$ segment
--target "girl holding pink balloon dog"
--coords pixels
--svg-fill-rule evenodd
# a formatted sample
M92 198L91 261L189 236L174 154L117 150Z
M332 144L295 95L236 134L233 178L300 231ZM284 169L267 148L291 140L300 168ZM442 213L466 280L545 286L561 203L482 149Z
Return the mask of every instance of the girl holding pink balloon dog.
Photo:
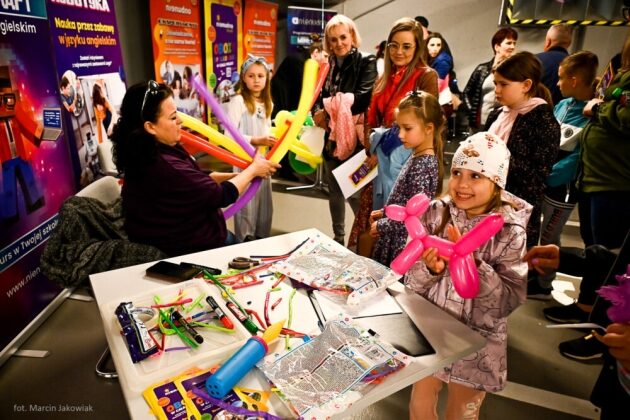
M413 91L402 99L396 110L396 121L400 129L399 137L404 147L413 150L413 154L405 163L396 179L390 195L387 200L387 205L395 204L404 206L415 194L423 193L432 198L441 191L441 182L443 174L443 166L442 157L443 153L442 132L444 125L444 118L441 107L436 97L425 92L419 91ZM383 208L372 212L370 216L370 235L377 238L372 258L384 265L388 266L391 262L405 247L407 236L405 225L383 216Z
M445 382L448 388L448 401L446 407L446 418L479 418L479 410L486 393L501 391L506 383L507 316L526 300L527 266L522 260L526 250L526 228L532 208L528 203L504 190L508 172L510 154L504 142L493 134L480 132L462 142L454 155L448 187L448 195L432 202L421 219L427 233L456 243L464 233L469 231L489 214L497 212L503 216L504 224L499 232L472 253L479 276L479 293L472 299L463 299L455 291L448 261L439 256L436 248L425 249L421 257L405 275L405 284L486 338L487 342L484 347L434 374L414 384L410 404L410 419L437 419L437 395Z
M271 115L273 106L272 102L270 82L270 70L265 58L254 56L250 54L241 67L238 94L232 97L229 102L224 105L227 116L231 123L242 133L244 137L264 155L267 148L273 147L277 139L271 135ZM264 178L255 196L234 215L234 224L236 240L240 242L246 239L262 238L270 236L273 210L271 182L270 178ZM241 169L234 167L234 172L241 172Z

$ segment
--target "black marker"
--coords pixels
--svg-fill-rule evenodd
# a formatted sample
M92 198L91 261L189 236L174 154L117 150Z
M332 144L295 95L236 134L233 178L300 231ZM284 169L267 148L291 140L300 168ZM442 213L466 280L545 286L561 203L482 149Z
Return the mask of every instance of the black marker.
M219 319L226 328L230 329L234 329L234 326L230 319L223 312L220 308L215 300L212 296L207 296L206 301L218 317Z
M171 316L174 321L178 322L181 327L199 344L202 344L204 340L202 336L192 327L178 311L173 311Z

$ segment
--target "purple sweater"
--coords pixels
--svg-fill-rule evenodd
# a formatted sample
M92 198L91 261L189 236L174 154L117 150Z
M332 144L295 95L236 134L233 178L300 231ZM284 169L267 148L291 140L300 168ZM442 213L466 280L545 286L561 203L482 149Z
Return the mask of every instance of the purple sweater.
M226 224L221 209L234 202L238 196L238 191L235 185L230 182L225 182L219 185L207 174L202 171L181 145L171 146L158 143L158 155L156 161L140 171L133 171L126 173L122 190L122 201L125 220L125 229L131 241L155 246L170 256L175 256L219 247L225 244L227 232Z

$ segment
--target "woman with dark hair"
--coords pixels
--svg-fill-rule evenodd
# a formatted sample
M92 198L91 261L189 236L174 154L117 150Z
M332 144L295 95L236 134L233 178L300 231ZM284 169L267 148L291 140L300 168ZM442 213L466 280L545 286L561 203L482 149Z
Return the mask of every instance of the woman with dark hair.
M497 105L495 99L492 69L502 61L513 54L515 50L518 37L518 33L512 28L506 27L498 30L493 36L491 40L491 45L495 56L489 61L478 65L471 75L463 93L463 99L469 113L469 125L471 129L475 131L484 126L486 120L489 114Z
M131 241L155 246L170 256L180 255L220 247L229 243L227 227L221 209L233 203L255 177L267 177L274 173L278 165L257 155L251 165L240 173L204 173L179 143L182 120L178 117L172 90L165 85L150 81L132 86L127 90L121 106L121 117L115 127L112 138L114 144L113 155L118 171L123 175L122 202L125 221L124 227Z

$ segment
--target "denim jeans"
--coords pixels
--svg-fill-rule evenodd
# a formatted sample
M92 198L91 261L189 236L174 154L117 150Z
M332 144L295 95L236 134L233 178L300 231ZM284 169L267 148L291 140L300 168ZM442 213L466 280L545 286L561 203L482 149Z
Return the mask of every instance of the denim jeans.
M630 191L603 191L605 192L582 193L580 197L579 206L580 232L583 240L586 246L597 244L602 245L609 249L620 248L626 234L630 228Z

